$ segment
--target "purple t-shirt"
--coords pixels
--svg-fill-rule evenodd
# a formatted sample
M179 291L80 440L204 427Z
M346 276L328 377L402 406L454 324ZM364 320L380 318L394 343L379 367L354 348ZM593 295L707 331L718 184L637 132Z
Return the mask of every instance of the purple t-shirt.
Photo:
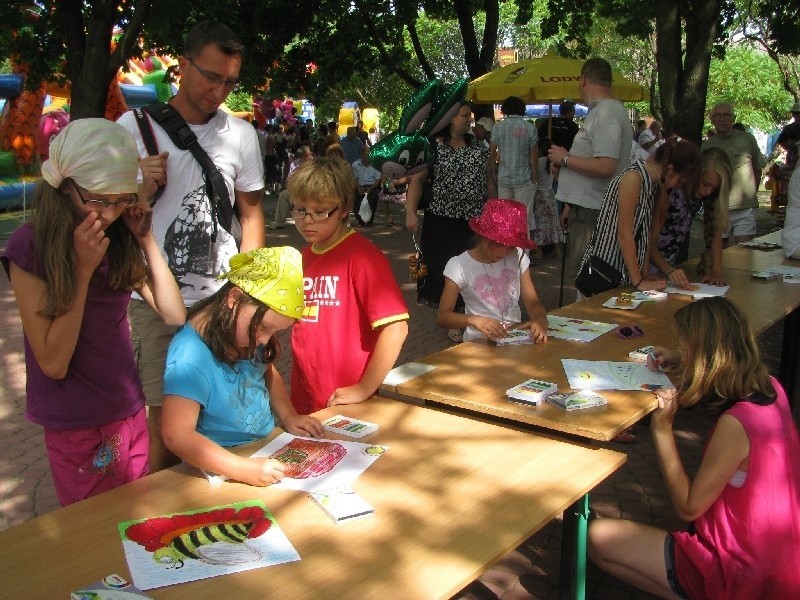
M144 397L134 357L126 311L131 293L125 290L111 291L107 285L109 262L104 258L90 284L78 341L65 378L59 381L46 376L40 369L26 335L24 341L27 375L27 393L26 416L32 422L53 429L74 429L98 426L131 416L144 407ZM11 235L1 259L7 274L10 270L9 262L13 262L18 268L44 279L41 266L36 264L34 248L34 233L31 224L24 224Z

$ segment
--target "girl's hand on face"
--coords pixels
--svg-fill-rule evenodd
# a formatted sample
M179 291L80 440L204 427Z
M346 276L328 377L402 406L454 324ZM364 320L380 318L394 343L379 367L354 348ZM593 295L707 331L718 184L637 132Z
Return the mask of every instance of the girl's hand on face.
M658 407L653 413L651 419L651 425L653 429L672 429L673 423L679 407L677 400L677 392L675 388L666 388L655 392L658 399Z
M321 422L317 419L313 417L305 415L298 415L287 420L283 424L285 429L294 435L304 436L318 438L325 438L324 429Z
M77 261L76 270L80 273L91 275L99 265L109 245L110 241L102 229L102 224L95 212L91 212L86 217L75 229L73 237Z
M502 323L499 320L488 317L476 315L470 315L468 318L468 324L478 330L481 334L490 339L498 339L506 336L506 329Z
M650 370L656 371L660 370L665 371L669 371L680 365L681 361L681 355L677 350L669 349L664 347L656 346L652 352L647 356L647 365Z
M151 231L152 219L152 211L150 207L141 202L133 206L126 208L122 215L123 221L130 231L138 238L146 237Z
M270 485L281 481L284 475L285 468L284 464L274 459L258 458L249 458L252 467L252 475L242 480L246 483L261 487Z

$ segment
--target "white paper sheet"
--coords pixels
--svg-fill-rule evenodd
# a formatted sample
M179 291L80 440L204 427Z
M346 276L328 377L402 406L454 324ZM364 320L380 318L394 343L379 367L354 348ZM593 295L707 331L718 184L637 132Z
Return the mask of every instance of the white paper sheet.
M700 298L714 296L724 296L728 290L730 286L717 286L701 283L692 283L690 284L694 289L686 290L671 284L668 285L665 291L668 293L675 294L692 295L695 299Z
M673 387L668 377L663 373L649 370L645 364L633 362L594 361L570 359L562 359L562 364L571 389L610 390L652 390L661 387Z
M396 386L404 383L420 375L422 375L436 368L435 365L431 365L417 362L409 362L394 368L389 372L383 382L384 385Z
M300 464L319 447L319 457L313 464L306 462L313 473L297 478L286 476L273 486L288 489L307 491L316 491L343 486L351 486L361 474L388 450L388 446L330 439L319 439L299 437L288 433L282 433L257 452L251 457L269 457L276 453L281 456L277 459L285 463L288 469Z
M548 336L550 337L585 342L589 342L606 333L615 329L619 325L585 320L568 318L551 315L547 315L548 325Z

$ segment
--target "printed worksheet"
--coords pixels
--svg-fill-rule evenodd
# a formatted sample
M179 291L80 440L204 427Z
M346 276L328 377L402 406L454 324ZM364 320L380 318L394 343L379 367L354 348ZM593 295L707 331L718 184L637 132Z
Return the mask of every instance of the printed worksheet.
M666 387L674 387L668 377L662 372L651 371L645 364L633 362L618 362L569 359L562 359L562 364L571 389L608 390L645 390L652 391Z
M548 325L548 336L550 337L583 342L589 342L606 333L615 329L619 325L586 320L569 318L551 315L547 315Z
M690 289L684 289L674 285L668 284L665 290L666 293L671 294L675 294L692 295L695 299L713 296L724 296L728 290L730 286L718 286L701 283L690 283Z
M285 465L284 478L273 486L288 489L307 491L316 491L334 488L341 486L352 486L361 474L388 450L387 446L338 440L332 440L298 437L288 433L283 433L251 456L271 458L279 461Z

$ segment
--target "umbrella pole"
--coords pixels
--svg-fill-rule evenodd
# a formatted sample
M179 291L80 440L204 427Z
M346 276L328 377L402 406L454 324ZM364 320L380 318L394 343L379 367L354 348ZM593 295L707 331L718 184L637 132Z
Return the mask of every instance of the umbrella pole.
M563 307L564 286L565 280L566 261L569 245L569 230L565 229L563 233L564 235L564 239L562 251L559 298L559 308Z

